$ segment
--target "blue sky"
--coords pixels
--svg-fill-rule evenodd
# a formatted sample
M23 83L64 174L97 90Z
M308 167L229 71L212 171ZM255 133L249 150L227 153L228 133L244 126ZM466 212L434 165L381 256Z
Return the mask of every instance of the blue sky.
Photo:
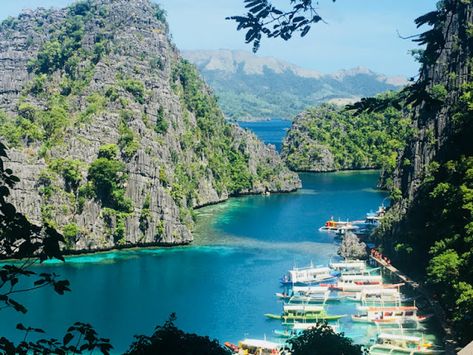
M420 33L413 23L415 18L435 8L436 0L338 0L334 3L330 0L319 0L319 12L328 24L316 24L304 39L295 38L288 42L280 40L264 40L258 55L273 56L294 63L303 67L324 72L328 72L360 66L364 66L378 72L390 75L400 75L411 76L417 73L418 65L407 52L417 46L410 41L399 38L397 32L404 36ZM234 22L224 20L226 16L242 14L244 10L243 0L155 0L167 11L174 43L181 49L234 49L251 50L251 46L244 43L244 33L236 31ZM2 1L2 7L0 11L0 19L16 15L26 8L47 7L60 7L73 2L72 0L17 0L15 1ZM287 4L290 0L274 0L275 4Z

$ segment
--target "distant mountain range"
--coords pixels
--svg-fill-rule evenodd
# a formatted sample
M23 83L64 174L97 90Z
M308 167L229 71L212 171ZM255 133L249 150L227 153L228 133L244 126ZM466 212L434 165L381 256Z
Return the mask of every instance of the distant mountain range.
M220 50L197 50L195 51L183 51L181 55L197 66L207 82L212 87L219 99L222 108L228 119L243 120L258 120L276 118L291 118L308 107L327 102L338 104L346 104L356 101L362 97L371 96L389 90L397 90L408 83L405 77L389 77L376 73L366 68L360 67L328 74L302 68L290 63L270 57L260 57L244 51Z

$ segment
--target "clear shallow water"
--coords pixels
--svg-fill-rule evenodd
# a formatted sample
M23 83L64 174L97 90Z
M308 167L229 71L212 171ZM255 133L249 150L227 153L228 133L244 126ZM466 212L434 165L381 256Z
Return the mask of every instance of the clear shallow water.
M291 127L292 121L288 120L275 119L270 121L243 122L243 121L237 122L241 127L246 128L253 131L260 139L266 143L275 145L277 151L280 151L281 149L283 139L286 134L287 130Z
M316 264L326 264L336 253L337 245L329 234L319 232L318 228L331 216L344 219L362 218L368 210L376 209L385 196L374 189L378 176L376 172L349 172L332 174L301 174L304 188L296 193L236 198L222 204L199 209L195 242L193 246L170 249L132 250L69 258L66 263L41 266L38 271L53 271L70 280L73 292L59 297L49 290L41 290L21 298L30 309L25 316L9 310L1 310L0 334L14 339L22 335L14 329L17 322L46 329L50 336L60 337L68 326L76 321L89 322L95 326L101 336L110 337L117 352L125 350L132 340L133 334L150 334L155 326L162 323L172 311L177 313L177 324L185 330L208 335L221 341L237 341L244 337L270 337L273 330L281 328L279 321L269 321L262 317L264 313L280 313L281 305L273 295L279 291L279 277L295 264L302 266L312 261ZM355 303L329 305L329 313L343 314L355 312ZM346 332L355 335L365 333L360 327L353 329L346 319Z

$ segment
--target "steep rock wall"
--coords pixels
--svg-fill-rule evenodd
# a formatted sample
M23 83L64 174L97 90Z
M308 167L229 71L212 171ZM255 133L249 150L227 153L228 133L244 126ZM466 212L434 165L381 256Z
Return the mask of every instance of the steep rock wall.
M192 240L192 208L222 201L233 195L253 193L293 191L300 186L300 178L287 170L275 151L261 142L252 134L225 122L212 94L191 65L182 60L168 36L167 24L159 7L146 0L94 0L75 4L68 9L27 11L17 18L5 20L0 29L0 136L10 146L8 166L22 179L12 194L12 201L31 221L53 225L66 235L68 249L83 250L163 243L186 243ZM103 168L92 174L92 167L101 163ZM104 177L105 166L113 172Z

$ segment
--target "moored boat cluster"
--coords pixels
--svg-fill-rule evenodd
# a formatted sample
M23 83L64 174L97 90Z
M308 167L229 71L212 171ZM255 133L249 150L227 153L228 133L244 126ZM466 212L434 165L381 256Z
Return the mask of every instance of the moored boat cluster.
M285 343L288 339L299 336L306 330L319 327L323 324L332 328L334 332L353 338L360 336L352 333L355 324L359 324L371 338L369 344L364 343L370 354L435 354L444 352L424 338L422 323L429 319L432 315L420 314L415 298L404 295L401 290L405 283L386 283L380 267L373 267L363 260L346 259L315 267L311 262L307 267L294 267L281 278L282 291L276 293L277 299L283 303L281 313L265 313L267 320L277 320L281 322L282 328L274 330L274 336L282 340L277 342L255 339L244 339L238 345L224 344L236 354L291 354ZM368 214L365 221L335 222L331 219L320 229L344 235L349 231L363 231L377 225L385 212L383 205L376 212ZM356 314L332 314L329 309L331 304L356 304Z
M379 268L372 268L363 260L345 260L331 263L327 266L315 266L311 264L307 267L290 269L280 280L285 291L276 293L277 299L283 301L281 313L270 313L264 314L269 320L280 320L284 328L274 330L274 336L284 339L288 339L299 335L306 330L325 322L337 333L345 331L338 321L349 316L345 314L332 314L326 310L328 304L342 301L358 303L357 309L358 313L351 316L350 322L366 324L376 329L376 335L368 347L371 354L393 353L422 354L433 354L442 352L422 336L406 335L410 329L421 329L420 324L428 319L430 315L421 315L413 298L407 297L400 292L403 283L385 283ZM228 347L238 354L288 354L288 350L284 350L284 343L271 342L266 340L246 339L237 346L227 343ZM401 334L396 333L401 329Z

